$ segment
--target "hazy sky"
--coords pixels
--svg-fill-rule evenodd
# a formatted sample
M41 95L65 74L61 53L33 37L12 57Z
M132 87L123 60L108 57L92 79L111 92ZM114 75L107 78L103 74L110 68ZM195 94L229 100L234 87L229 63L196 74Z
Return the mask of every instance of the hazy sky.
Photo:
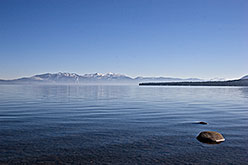
M72 72L80 74L99 72L107 72L122 73L131 76L158 76L210 78L218 77L231 78L238 78L248 73L248 0L0 0L0 78L7 79L48 72Z

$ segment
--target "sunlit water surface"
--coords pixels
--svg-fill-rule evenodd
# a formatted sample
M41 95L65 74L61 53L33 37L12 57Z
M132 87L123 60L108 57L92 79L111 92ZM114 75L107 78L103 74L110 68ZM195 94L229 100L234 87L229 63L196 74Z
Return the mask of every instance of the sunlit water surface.
M226 87L150 87L128 86L84 86L48 85L44 86L0 85L0 164L127 164L248 164L248 88ZM202 131L208 130L221 132L227 141L220 144L214 145L205 144L197 141L196 136ZM204 121L210 123L207 125L194 124L198 121Z

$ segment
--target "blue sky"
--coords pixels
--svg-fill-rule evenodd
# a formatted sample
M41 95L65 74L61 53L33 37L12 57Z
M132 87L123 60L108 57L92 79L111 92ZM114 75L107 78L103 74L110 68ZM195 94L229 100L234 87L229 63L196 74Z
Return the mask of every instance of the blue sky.
M0 78L8 79L48 72L72 72L80 74L99 72L109 72L122 73L131 76L158 76L212 78L216 77L233 78L238 78L248 73L248 4L248 0L0 0Z

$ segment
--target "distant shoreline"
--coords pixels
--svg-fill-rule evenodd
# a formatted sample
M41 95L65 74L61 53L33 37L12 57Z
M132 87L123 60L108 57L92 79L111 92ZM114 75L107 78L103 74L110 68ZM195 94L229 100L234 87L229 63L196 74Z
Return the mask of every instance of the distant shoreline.
M248 79L240 79L238 80L221 81L211 81L195 82L153 82L139 83L139 86L248 86Z

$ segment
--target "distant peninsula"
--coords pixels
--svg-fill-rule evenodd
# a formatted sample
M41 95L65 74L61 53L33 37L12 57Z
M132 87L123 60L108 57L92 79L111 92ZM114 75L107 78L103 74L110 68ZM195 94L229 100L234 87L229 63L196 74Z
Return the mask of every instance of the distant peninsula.
M244 76L243 78L235 80L221 81L208 81L190 82L153 82L139 83L139 86L248 86L248 76Z

